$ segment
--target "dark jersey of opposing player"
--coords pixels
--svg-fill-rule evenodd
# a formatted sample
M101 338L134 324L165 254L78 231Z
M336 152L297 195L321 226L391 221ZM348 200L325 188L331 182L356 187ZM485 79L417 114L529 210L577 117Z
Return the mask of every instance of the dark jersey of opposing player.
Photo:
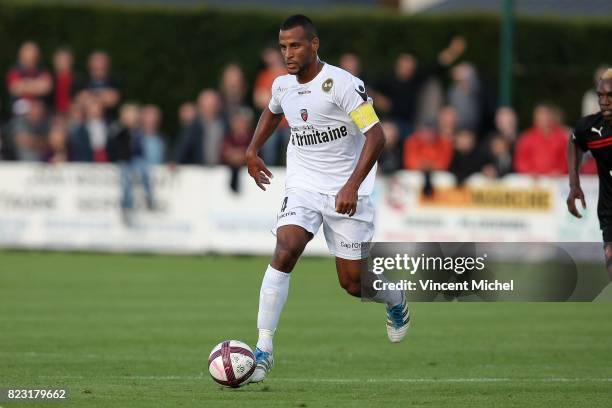
M576 126L572 135L572 141L584 151L590 151L595 159L598 167L599 183L598 217L602 228L612 226L612 126L605 121L601 112L596 114L586 116L580 119Z

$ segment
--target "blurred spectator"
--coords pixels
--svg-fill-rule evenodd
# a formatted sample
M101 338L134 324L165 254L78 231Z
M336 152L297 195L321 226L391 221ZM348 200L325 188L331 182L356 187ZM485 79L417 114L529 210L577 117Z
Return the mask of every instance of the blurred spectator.
M181 128L189 127L196 118L198 114L196 105L191 102L186 102L181 104L178 111L178 117Z
M85 109L82 103L73 102L70 107L67 118L68 120L67 124L68 128L69 135L85 122Z
M483 169L483 173L490 178L502 177L513 171L513 156L518 133L518 122L516 112L510 107L505 106L497 109L494 121L495 127L486 137L483 141L484 149L492 162Z
M417 107L417 114L415 120L416 126L422 126L427 124L436 122L437 117L445 101L445 93L440 79L434 76L432 76L423 83L418 99L419 99L419 103Z
M456 109L450 106L446 106L440 110L437 120L437 131L439 136L447 138L452 141L457 131L457 121L458 123L457 113Z
M182 163L188 163L188 156L195 156L195 153L187 150L181 151L185 146L190 136L189 134L196 119L197 119L198 113L196 105L192 102L185 102L180 105L178 110L179 130L177 138L178 142L176 150L171 158L169 156L169 163L171 170L176 170L177 161L178 159ZM200 150L203 158L204 153L202 146L199 150ZM204 163L198 161L199 165Z
M159 129L161 121L161 111L156 105L145 105L141 111L141 125L143 137L143 156L148 165L156 165L160 164L164 161L165 153L165 149L164 138Z
M5 138L5 131L1 125L0 127L0 161L7 160L8 157L6 149L7 149L7 142Z
M14 130L20 121L23 121L26 114L29 110L30 104L27 100L23 99L12 105L12 118L7 123L0 127L0 159L13 161L18 159L17 156L14 137Z
M495 128L488 138L490 139L499 136L505 139L512 149L516 141L518 133L518 121L516 112L510 107L500 107L495 114Z
M557 175L567 173L567 161L565 156L568 137L567 132L555 120L554 108L546 104L538 104L534 110L533 128L528 129L519 136L516 146L514 161L515 170L520 173L539 175Z
M41 100L29 100L21 99L14 104L14 116L7 128L9 141L6 148L10 146L13 150L12 154L14 159L22 161L40 161L42 158L49 128L49 124L45 105Z
M219 94L215 90L209 89L205 89L198 95L198 116L189 126L184 129L181 135L174 159L175 163L189 164L212 165L219 164L221 144L226 131L226 124L221 111L222 106Z
M53 106L56 113L63 114L68 114L74 97L79 86L77 78L73 70L73 64L74 60L72 51L68 48L64 47L56 50L53 56L53 69L54 67L53 78L54 83L53 90Z
M255 106L258 110L262 110L268 106L271 96L271 90L273 82L278 76L286 74L286 69L281 55L277 48L270 47L263 50L262 54L262 58L265 68L258 73L255 82L253 97ZM263 146L260 152L263 159L267 164L272 166L280 164L280 154L288 142L290 134L287 121L283 118L275 130Z
M475 173L481 172L486 165L490 164L490 160L482 149L477 146L477 139L475 133L471 130L466 129L457 133L454 140L454 150L452 159L449 170L455 177L458 185L462 185L468 177Z
M131 212L134 208L133 191L134 184L133 179L135 173L138 174L144 190L147 209L154 210L154 201L152 185L150 178L148 163L145 158L144 147L144 137L139 127L141 119L141 110L138 105L131 103L126 103L121 106L119 114L119 123L114 125L114 140L117 145L118 159L120 165L121 175L121 205L123 220L129 226L132 222ZM147 120L154 121L152 117Z
M36 43L28 41L22 44L18 52L18 60L16 65L8 71L6 81L8 92L11 97L11 104L22 98L30 101L35 99L42 100L48 96L52 89L52 78L48 71L43 68L39 65L40 55L39 47Z
M69 152L71 160L81 162L104 162L108 161L107 147L108 137L108 128L104 118L104 109L102 103L97 99L92 99L87 101L85 108L86 113L84 122L74 127L69 136Z
M253 100L255 108L259 110L262 110L267 107L271 97L271 89L273 82L278 76L285 75L287 72L281 55L277 48L267 47L262 52L261 56L264 66L264 67L256 76L253 94Z
M396 124L391 121L383 121L381 125L383 129L385 137L385 144L384 149L379 158L378 167L383 174L390 174L402 168L402 161L399 129Z
M376 86L372 94L377 105L383 112L388 112L389 117L399 125L401 135L405 135L413 131L422 88L427 79L434 75L442 73L444 69L453 63L463 52L466 46L465 40L461 37L454 37L446 49L440 52L436 65L430 69L418 69L417 59L411 54L400 54L396 59L393 77Z
M600 111L596 90L597 84L599 80L605 71L609 67L606 65L601 65L595 70L593 80L593 86L588 90L585 93L582 100L582 116L585 116L597 113Z
M491 178L500 178L512 172L512 146L508 139L500 134L498 134L487 140L485 145L488 149L488 153L491 163L485 166L482 173Z
M404 144L403 163L405 169L422 171L443 170L448 170L452 158L453 146L451 139L447 137L441 136L431 128L423 127L409 137Z
M54 164L63 163L67 162L69 160L67 143L68 137L68 128L65 119L61 117L57 117L53 119L49 132L46 150L43 157L43 161Z
M253 112L247 108L243 108L232 115L230 121L230 130L224 139L221 151L221 157L223 162L230 167L231 173L230 188L235 192L239 192L239 169L245 165L245 153L253 135Z
M361 79L363 79L361 75L361 63L359 58L356 54L352 53L345 53L340 56L339 63L340 68L344 69L353 75Z
M234 63L229 63L224 69L222 73L219 89L223 108L226 114L230 116L236 111L245 106L245 103L247 91L247 86L243 71L240 66Z
M6 130L3 123L1 121L0 124L0 161L8 159L7 158L7 153L6 151L7 147L6 142L7 144L6 137ZM1 109L1 105L0 103L0 107Z
M78 97L83 103L87 103L87 101L93 99L103 107L104 116L108 121L117 117L117 108L121 97L118 83L111 75L110 59L107 53L102 51L96 51L89 55L88 64L88 69L89 77Z
M141 110L139 105L130 102L121 104L119 112L119 120L113 123L109 131L110 135L109 143L111 147L113 161L125 162L129 162L133 155L142 156L142 134L139 127L141 118Z
M472 65L468 63L462 63L452 68L451 73L452 83L448 92L448 99L449 105L453 106L457 111L459 128L466 129L476 132L480 129L480 123L482 114L480 107L481 102L480 97L480 82L477 76L476 71Z

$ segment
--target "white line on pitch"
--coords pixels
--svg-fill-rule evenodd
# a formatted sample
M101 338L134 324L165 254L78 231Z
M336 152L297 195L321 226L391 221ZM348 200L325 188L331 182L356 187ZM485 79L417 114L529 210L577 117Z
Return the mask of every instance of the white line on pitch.
M380 378L370 378L366 379L358 378L339 379L331 378L271 378L270 381L290 382L301 383L457 383L502 382L576 382L612 382L612 378L577 378L555 377L533 378L513 378L491 377L475 377L473 378L392 378L388 379ZM171 376L119 376L97 377L96 380L184 380L197 380L208 379L208 376ZM83 376L43 376L44 378L65 379L85 379L90 378Z

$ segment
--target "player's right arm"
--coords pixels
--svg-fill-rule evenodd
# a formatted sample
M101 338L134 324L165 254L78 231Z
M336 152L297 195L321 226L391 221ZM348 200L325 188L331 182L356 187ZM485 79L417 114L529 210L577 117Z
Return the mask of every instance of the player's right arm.
M569 140L567 154L569 173L569 181L570 189L567 200L567 208L570 213L577 218L583 218L576 206L576 200L580 199L583 209L586 209L586 204L585 197L580 185L580 179L579 172L584 152L578 144L577 137L579 131L577 126Z
M262 112L250 144L246 152L246 162L249 174L255 181L258 187L265 191L266 189L264 184L270 184L270 178L272 178L272 174L265 164L263 160L258 156L258 152L277 127L283 117L283 113L275 114L267 106Z

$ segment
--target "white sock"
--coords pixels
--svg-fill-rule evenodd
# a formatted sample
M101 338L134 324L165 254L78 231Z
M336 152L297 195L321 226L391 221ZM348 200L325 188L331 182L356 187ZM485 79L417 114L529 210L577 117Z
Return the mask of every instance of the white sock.
M289 273L282 272L275 269L269 265L265 273L261 286L257 326L259 330L259 336L257 346L261 351L272 352L273 347L272 340L274 333L277 327L280 315L288 295L290 277Z
M385 290L380 290L373 296L372 300L379 303L386 303L388 307L392 307L397 305L402 302L402 291L396 290L391 290L387 289ZM388 281L382 274L377 278L383 281L383 283L387 283Z

